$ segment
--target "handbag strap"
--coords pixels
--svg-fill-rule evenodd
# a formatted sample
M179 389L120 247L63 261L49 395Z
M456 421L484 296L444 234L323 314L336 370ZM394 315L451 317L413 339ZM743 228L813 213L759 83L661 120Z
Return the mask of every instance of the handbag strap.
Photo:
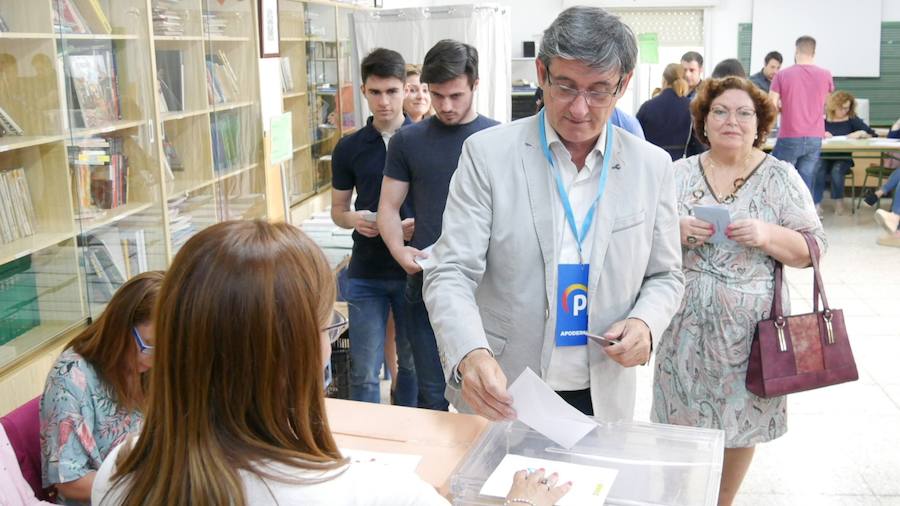
M824 289L824 284L822 280L819 265L820 250L814 237L809 232L800 232L806 242L810 255L812 268L814 272L813 295L813 311L818 313L818 302L820 295L825 311L830 309ZM770 319L778 319L784 316L782 300L783 286L783 264L779 261L775 259L774 276L774 293L770 315Z

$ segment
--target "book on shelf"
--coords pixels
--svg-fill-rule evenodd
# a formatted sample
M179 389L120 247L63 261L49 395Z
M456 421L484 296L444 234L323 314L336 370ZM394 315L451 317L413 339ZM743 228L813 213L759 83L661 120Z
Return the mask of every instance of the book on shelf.
M53 25L55 31L65 34L85 34L90 32L87 24L81 13L72 0L54 0L52 3Z
M125 281L124 271L126 262L118 235L118 230L114 227L78 236L78 245L84 258L86 280L90 302L95 303L104 303L109 301L115 292Z
M24 167L0 172L0 243L8 243L34 235L36 228L36 214L26 174Z
M111 34L113 31L110 21L100 4L100 0L70 0L77 6L86 21L92 33L99 34Z
M282 57L280 60L281 65L282 79L282 88L283 92L288 92L293 90L294 88L293 76L291 70L291 66L289 57Z
M152 14L154 34L158 36L183 36L185 33L185 25L184 18L181 11L173 9L173 7L178 7L181 2L169 2L157 1L152 8Z
M1 12L0 15L0 32L8 32L11 30L10 29Z
M220 13L213 11L204 11L202 15L203 21L203 29L205 34L209 36L224 36L228 26L228 22Z
M239 169L241 162L241 151L240 144L241 134L240 130L241 122L239 114L233 110L215 114L210 118L214 166L215 172L224 172Z
M92 211L118 208L128 203L128 160L124 153L124 139L120 137L91 137L89 138L75 139L69 147L69 157L73 173L75 197L80 209L87 212L83 217L91 217Z
M170 180L174 180L174 172L180 172L184 171L184 167L183 162L175 147L164 134L163 139L164 158L163 162L166 173L166 177Z
M240 89L238 83L237 76L232 67L224 52L220 50L213 54L206 54L206 60L208 95L210 100L209 104L218 104L236 101L240 95Z
M0 346L7 343L36 327L41 323L37 292L36 274L32 268L32 255L27 255L0 266Z
M11 115L6 112L7 111L0 106L0 137L5 136L19 136L24 135L24 131L14 120Z
M74 127L94 128L106 125L110 122L120 119L121 115L115 56L111 45L103 44L74 48L66 58L69 70L67 77L69 89L66 95L69 101L70 114L74 119Z
M184 98L185 96L185 91L183 54L181 50L172 50L156 49L156 55L157 73L161 94L164 99L166 111L181 111L185 110Z

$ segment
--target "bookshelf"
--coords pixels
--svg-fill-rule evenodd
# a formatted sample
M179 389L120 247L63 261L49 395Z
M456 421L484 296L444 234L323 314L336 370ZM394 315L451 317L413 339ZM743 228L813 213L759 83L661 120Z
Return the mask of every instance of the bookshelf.
M166 268L179 248L193 233L222 220L266 217L266 175L262 158L262 126L260 116L256 2L245 0L36 0L0 3L0 371L7 370L100 313L119 284L141 271ZM306 98L305 65L298 65L296 98L301 104Z
M294 153L286 168L288 190L293 207L310 197L329 189L331 181L331 154L340 137L359 128L358 64L353 56L354 48L351 38L354 7L331 2L319 1L281 0L279 4L281 29L283 111L292 113Z

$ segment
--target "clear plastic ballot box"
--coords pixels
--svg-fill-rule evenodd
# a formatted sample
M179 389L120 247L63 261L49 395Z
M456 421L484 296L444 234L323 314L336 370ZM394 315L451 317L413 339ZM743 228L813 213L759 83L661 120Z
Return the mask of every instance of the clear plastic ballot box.
M450 494L455 505L487 505L502 504L504 499L482 496L479 492L487 479L507 454L614 469L619 471L605 501L605 505L667 505L691 506L716 505L723 458L724 431L637 422L604 423L597 421L601 424L573 447L567 450L519 422L493 423L472 446L451 477ZM548 462L546 470L553 471L552 462Z

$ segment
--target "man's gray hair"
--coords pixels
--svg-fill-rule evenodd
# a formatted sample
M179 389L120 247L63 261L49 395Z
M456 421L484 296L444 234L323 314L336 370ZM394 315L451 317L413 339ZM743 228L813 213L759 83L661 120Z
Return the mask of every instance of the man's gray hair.
M634 32L616 16L600 8L580 6L574 6L563 11L543 33L538 57L548 69L552 58L557 57L568 60L577 60L594 69L602 71L619 70L623 76L633 70L637 59L637 46Z

